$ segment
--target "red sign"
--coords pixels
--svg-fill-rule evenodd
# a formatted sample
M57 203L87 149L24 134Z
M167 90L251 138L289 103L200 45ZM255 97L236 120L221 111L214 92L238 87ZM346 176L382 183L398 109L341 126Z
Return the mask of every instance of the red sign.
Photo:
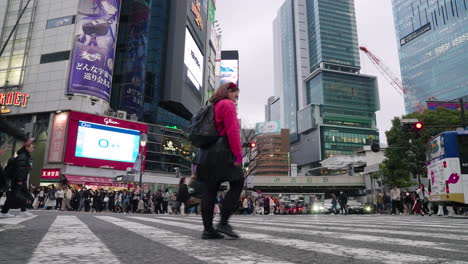
M60 169L43 169L41 175L41 179L44 179L51 180L49 179L58 180L60 179Z
M65 112L55 115L53 123L52 134L50 142L49 153L49 159L48 157L49 162L63 162L64 149L65 143L66 131L68 120L69 112Z
M105 116L101 116L72 111L69 117L68 131L64 163L69 165L101 168L105 168L121 170L125 170L129 167L133 167L134 163L117 161L111 160L77 157L75 153L77 142L79 121L83 121L103 125L140 131L142 133L148 133L148 125L146 124L124 120L110 118ZM145 155L146 151L146 147L140 147L139 152ZM143 162L143 170L145 166Z
M112 178L95 177L85 176L66 175L67 180L69 184L84 185L89 185L105 187L113 187L130 188L134 188L133 184L115 183L114 184Z

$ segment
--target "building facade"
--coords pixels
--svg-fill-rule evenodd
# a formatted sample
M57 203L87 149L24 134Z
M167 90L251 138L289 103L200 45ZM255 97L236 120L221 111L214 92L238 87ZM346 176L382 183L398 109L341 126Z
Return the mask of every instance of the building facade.
M375 113L379 108L379 98L376 77L359 74L360 68L355 13L353 0L338 1L324 0L295 0L288 1L282 6L274 23L275 57L282 58L283 63L275 63L275 71L279 76L275 81L275 92L281 103L281 115L282 127L291 128L291 154L292 162L297 163L300 168L304 169L316 166L318 161L334 155L348 155L371 142L370 137L378 139ZM286 24L292 31L284 30Z
M256 148L253 149L251 156L254 157L249 166L249 174L257 176L289 176L289 152L290 148L289 139L289 131L286 129L282 129L277 133L265 133L257 134L254 140L256 144ZM267 124L271 122L266 122Z
M192 114L200 108L205 91L204 81L205 75L207 38L208 1L131 0L127 1L109 0L8 0L0 2L0 33L3 46L23 10L24 14L0 58L0 115L25 133L36 138L36 147L31 182L38 185L44 170L58 170L61 181L70 176L111 178L117 175L125 174L131 163L136 161L134 154L139 152L136 140L144 133L148 135L148 143L144 151L146 168L143 179L152 179L158 175L190 174L191 148L181 128L187 125ZM119 151L126 154L125 165L112 166L104 156L92 156L92 167L67 161L66 154L52 157L49 151L61 152L86 156L86 150L83 155L77 132L81 126L72 131L68 124L79 121L86 128L91 123L101 124L96 131L114 131L117 137L131 138L133 145ZM9 137L6 141L7 153L0 157L1 164L22 145ZM67 123L59 123L64 113L68 113ZM127 128L134 131L128 135L118 134ZM104 140L97 143L101 148L108 147ZM63 143L73 139L75 148ZM114 162L122 162L119 157L114 157ZM82 113L79 120L73 113ZM81 136L89 134L82 131Z
M436 0L421 1L417 0L392 0L397 42L399 52L401 73L403 82L409 93L416 101L424 105L427 100L447 101L454 100L468 95L468 68L466 62L468 58L468 2L464 0L452 0L448 1ZM414 103L407 95L405 99L405 108L407 113L415 112Z

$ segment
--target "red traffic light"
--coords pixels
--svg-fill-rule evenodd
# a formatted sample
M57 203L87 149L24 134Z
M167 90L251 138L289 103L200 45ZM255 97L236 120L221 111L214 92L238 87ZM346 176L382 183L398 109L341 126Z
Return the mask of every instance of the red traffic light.
M416 123L415 124L415 128L417 131L422 129L424 126L422 122L418 122Z
M254 148L258 146L257 145L255 142L250 142L249 145L250 148Z

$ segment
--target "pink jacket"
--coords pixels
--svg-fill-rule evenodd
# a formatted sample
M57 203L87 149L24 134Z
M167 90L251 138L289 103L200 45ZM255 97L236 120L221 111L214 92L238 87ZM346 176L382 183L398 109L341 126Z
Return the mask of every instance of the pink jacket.
M231 150L234 155L236 163L242 164L242 154L240 134L240 126L237 118L236 107L233 101L227 99L223 99L218 102L214 105L215 121L215 127L218 132L219 136L227 136L228 142Z

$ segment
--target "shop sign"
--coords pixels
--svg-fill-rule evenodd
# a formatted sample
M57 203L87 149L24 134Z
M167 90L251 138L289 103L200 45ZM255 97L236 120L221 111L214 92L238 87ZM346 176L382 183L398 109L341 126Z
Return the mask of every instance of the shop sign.
M0 93L0 107L1 105L0 113L10 113L11 109L6 108L6 106L17 106L26 107L28 102L29 94L24 93L20 92L16 92L10 91L12 92L6 92Z
M59 180L60 178L60 169L42 169L41 178L41 179L52 180Z
M65 112L59 114L54 117L52 132L50 143L49 152L49 156L48 158L49 162L62 162L63 158L64 150L65 143L66 131L68 120L69 112Z
M203 29L203 20L201 14L201 5L199 0L192 2L192 7L191 9L193 13L195 16L195 21L198 26L202 29Z

